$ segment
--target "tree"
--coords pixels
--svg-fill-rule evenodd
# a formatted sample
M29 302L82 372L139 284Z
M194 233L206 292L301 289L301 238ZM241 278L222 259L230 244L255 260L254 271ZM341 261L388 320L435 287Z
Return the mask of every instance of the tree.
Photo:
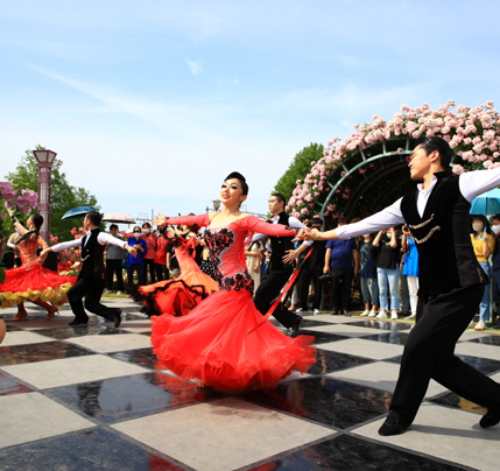
M68 182L65 175L62 171L62 160L56 159L53 165L51 183L51 233L64 239L68 238L69 231L75 224L75 220L60 220L64 213L71 208L83 205L90 205L96 207L97 203L96 197L92 195L84 188L71 186ZM20 163L16 168L15 171L8 174L7 178L16 190L26 188L37 192L38 178L38 172L37 163L32 151L26 151Z
M322 144L312 143L296 154L291 164L286 172L279 180L275 187L275 190L283 194L288 199L290 198L294 189L295 189L297 180L303 180L309 172L311 168L311 164L323 157L324 149Z

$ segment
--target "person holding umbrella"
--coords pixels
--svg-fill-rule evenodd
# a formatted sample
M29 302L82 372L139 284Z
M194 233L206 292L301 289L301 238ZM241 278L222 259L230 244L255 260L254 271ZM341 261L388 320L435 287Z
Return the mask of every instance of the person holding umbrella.
M495 239L491 232L487 219L483 216L475 215L472 220L472 227L471 240L476 258L484 272L488 275L488 279L491 275L491 266L489 260L495 248ZM486 323L490 321L490 281L484 287L483 295L479 307L479 320L473 330L481 331L486 329Z
M59 252L76 247L81 247L81 267L76 284L68 292L68 299L75 318L70 324L72 326L85 325L89 322L85 309L113 323L116 328L121 324L121 309L107 307L100 302L105 285L104 269L104 245L109 244L114 245L135 254L135 248L129 246L126 242L100 230L102 215L94 210L86 214L83 227L86 232L85 236L78 239L60 243L43 250L41 256L45 256L50 252Z

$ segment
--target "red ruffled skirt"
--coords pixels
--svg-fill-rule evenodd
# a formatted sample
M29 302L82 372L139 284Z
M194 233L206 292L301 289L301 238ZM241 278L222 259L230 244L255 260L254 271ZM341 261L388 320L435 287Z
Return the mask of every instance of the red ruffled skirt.
M76 276L63 276L53 271L43 267L39 261L36 261L17 268L13 268L5 271L5 279L0 285L0 306L5 307L15 305L25 301L34 300L48 301L56 305L63 304L66 300L66 296L67 292L76 281Z
M248 291L221 290L201 302L188 316L179 318L163 315L152 319L152 342L155 353L164 366L185 379L197 379L203 384L219 390L232 392L253 389L272 388L282 379L295 370L305 373L315 362L315 350L311 345L315 338L306 336L290 338L265 319L256 308Z
M151 313L165 314L176 316L183 316L187 314L205 298L219 289L218 283L207 275L200 271L196 272L188 272L181 275L178 279L165 280L149 285L139 287L138 292L144 298L147 309Z

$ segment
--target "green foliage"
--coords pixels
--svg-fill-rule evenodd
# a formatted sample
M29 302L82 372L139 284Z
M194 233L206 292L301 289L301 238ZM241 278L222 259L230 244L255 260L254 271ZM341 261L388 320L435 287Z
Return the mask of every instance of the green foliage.
M291 197L292 193L295 188L297 180L303 180L310 171L312 163L320 159L323 155L324 149L322 144L312 143L296 154L291 164L286 172L279 180L275 187L275 190L283 194L288 199Z
M83 205L89 205L97 207L97 199L84 188L71 186L67 180L65 175L62 171L62 161L57 159L53 164L51 183L51 233L58 236L63 239L68 239L69 229L79 223L72 219L63 221L60 219L66 211L72 208ZM26 151L21 161L13 172L8 174L7 178L16 189L26 188L34 191L38 191L38 183L37 178L38 172L36 160L32 151Z

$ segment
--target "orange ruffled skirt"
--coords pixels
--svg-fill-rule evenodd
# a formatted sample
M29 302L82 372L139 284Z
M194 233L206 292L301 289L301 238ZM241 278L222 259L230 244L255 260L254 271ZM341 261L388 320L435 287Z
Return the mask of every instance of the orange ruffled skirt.
M13 268L5 271L5 279L0 285L0 307L6 307L18 304L25 301L36 300L47 301L57 305L63 304L66 300L66 295L68 291L76 281L76 276L63 276L53 271L43 267L39 261L36 261L17 268Z
M155 353L164 366L183 378L199 380L202 384L223 391L237 392L252 389L272 388L282 379L294 371L306 372L315 362L316 351L312 346L313 337L305 336L290 338L265 319L255 306L249 292L243 289L239 291L231 290L222 290L210 296L193 309L189 316L177 318L167 315L152 318L152 342Z

